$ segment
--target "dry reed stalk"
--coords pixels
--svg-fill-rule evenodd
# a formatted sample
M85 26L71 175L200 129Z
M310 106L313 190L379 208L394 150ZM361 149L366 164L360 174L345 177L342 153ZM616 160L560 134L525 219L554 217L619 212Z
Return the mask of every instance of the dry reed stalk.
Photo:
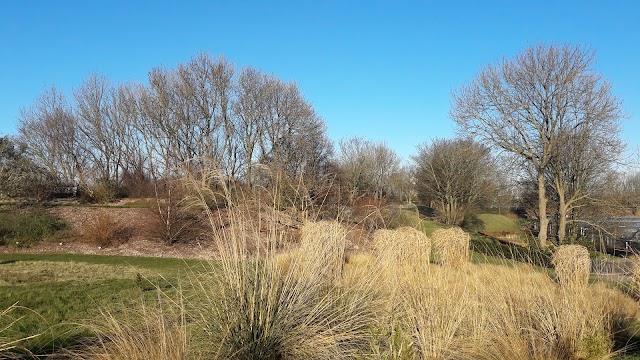
M461 267L467 263L470 255L469 248L470 239L469 235L461 229L456 227L457 228L437 229L432 235L433 242L435 251L438 255L441 264L449 267Z
M631 262L631 268L629 272L630 280L631 278L632 289L636 299L640 299L640 255L635 254L630 258Z
M556 250L552 259L552 264L554 265L559 282L562 288L569 291L577 291L586 289L588 282L590 270L590 260L588 251L584 246L578 245L561 245Z

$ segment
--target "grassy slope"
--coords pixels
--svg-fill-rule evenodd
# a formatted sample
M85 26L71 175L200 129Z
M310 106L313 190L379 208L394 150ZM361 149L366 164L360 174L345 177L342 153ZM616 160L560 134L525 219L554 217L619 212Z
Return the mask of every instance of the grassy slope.
M516 231L521 229L521 227L517 220L504 215L492 214L479 214L478 217L484 222L485 226L485 230L494 232L511 231Z

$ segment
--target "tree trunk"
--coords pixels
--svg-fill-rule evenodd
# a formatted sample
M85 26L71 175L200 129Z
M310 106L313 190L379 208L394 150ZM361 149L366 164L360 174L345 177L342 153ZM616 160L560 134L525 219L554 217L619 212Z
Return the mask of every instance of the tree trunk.
M564 193L558 192L559 197L558 220L558 227L557 234L559 245L563 242L566 236L567 214L567 209L566 202L564 197Z
M540 247L546 247L547 243L547 230L548 226L547 211L547 199L545 189L545 185L544 172L539 170L538 177L538 187L539 209L539 229L538 240Z

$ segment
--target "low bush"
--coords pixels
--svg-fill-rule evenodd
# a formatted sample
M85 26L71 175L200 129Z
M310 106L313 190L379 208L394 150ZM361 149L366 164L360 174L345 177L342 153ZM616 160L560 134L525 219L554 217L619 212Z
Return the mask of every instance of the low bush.
M484 229L485 227L485 222L476 215L474 214L466 214L461 224L461 228L467 231L474 232L480 231Z
M126 194L123 188L119 186L118 182L114 180L101 179L91 186L85 189L81 193L81 199L87 202L94 203L111 203L125 196Z
M81 235L83 240L91 242L103 247L107 247L119 242L125 242L131 237L131 230L117 222L113 217L107 214L102 214L89 219L83 226L81 230Z
M34 208L14 208L0 212L0 245L6 245L27 246L40 241L48 237L54 236L67 227L65 223L42 208L32 207Z

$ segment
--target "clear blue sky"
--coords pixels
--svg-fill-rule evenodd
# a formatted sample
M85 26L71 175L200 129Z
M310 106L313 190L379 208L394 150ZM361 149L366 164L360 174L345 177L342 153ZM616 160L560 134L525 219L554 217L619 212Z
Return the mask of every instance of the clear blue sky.
M451 91L473 78L480 68L505 56L509 57L538 42L586 44L597 50L598 70L614 85L614 93L624 100L625 110L629 117L624 124L624 138L635 147L640 141L640 1L318 1L133 1L62 1L0 0L0 135L15 134L19 109L30 105L43 89L54 84L68 95L91 72L102 73L116 82L132 80L143 82L152 67L163 65L171 67L201 51L224 55L239 67L251 65L286 80L295 80L320 115L326 119L329 134L334 140L355 135L386 142L405 158L413 153L417 144L435 137L451 137L454 127L448 115Z

